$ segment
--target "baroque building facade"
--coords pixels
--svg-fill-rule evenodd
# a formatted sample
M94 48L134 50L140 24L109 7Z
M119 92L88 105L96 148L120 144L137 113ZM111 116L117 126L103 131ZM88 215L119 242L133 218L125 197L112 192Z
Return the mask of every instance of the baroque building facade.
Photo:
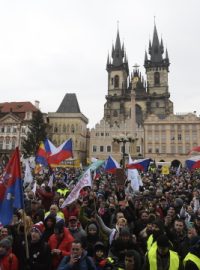
M15 148L17 145L21 149L22 144L23 140L27 138L27 136L29 129L29 124L35 112L39 110L39 102L35 100L35 106L30 102L8 102L0 103L0 160L6 163L10 154Z
M188 113L174 114L174 108L173 103L170 99L168 80L169 69L170 63L167 49L164 51L163 40L159 40L156 25L154 25L153 37L149 44L148 53L145 51L144 65L146 76L146 81L142 76L137 65L133 67L133 71L129 75L129 68L126 54L123 43L121 46L120 36L118 30L115 44L112 48L111 56L108 55L106 68L108 75L108 90L104 107L104 114L103 118L90 132L90 141L89 156L104 159L111 155L119 162L129 154L134 158L149 157L157 161L161 160L183 162L188 156L188 152L195 146L200 144L199 134L200 126L200 120L195 113ZM133 139L131 143L128 140L129 136ZM125 138L125 144L120 139ZM118 137L117 144L115 138Z

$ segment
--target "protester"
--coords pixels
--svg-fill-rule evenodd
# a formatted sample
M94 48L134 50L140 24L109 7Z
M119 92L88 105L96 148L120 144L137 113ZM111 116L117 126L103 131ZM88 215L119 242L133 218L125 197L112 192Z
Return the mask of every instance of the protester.
M33 226L31 230L31 238L29 248L30 252L29 257L29 269L32 270L50 270L51 268L51 251L49 245L43 241L42 236L42 234L44 230L44 226L42 222L40 222L38 223L33 225Z
M67 228L65 227L64 222L65 221L61 220L55 225L54 230L54 234L51 235L48 242L51 250L52 260L52 270L56 270L59 264L63 257L69 255L70 253L72 243L74 239L73 237Z
M80 261L72 262L71 251L72 243L77 239L78 248L81 253L81 259L91 257L94 264L84 267L91 267L95 265L98 270L113 269L133 270L138 269L169 269L169 262L173 262L173 270L183 268L192 270L199 268L198 241L194 242L200 235L200 170L190 172L184 168L176 176L176 170L172 167L168 175L163 175L161 169L156 169L145 172L139 172L143 185L136 192L126 180L126 184L119 184L115 174L107 174L102 167L92 181L91 185L85 186L81 189L78 197L62 208L68 195L74 187L80 183L80 169L72 168L56 168L52 171L47 168L34 175L34 180L37 185L37 191L31 191L30 186L24 188L25 211L14 209L12 221L6 226L0 225L0 241L9 238L12 247L5 254L10 252L16 256L20 270L37 269L47 269L56 270L61 266L61 261L68 257L69 261L65 261L62 269L78 269ZM26 257L27 247L31 258ZM51 173L51 183L48 181ZM167 240L165 244L162 236ZM49 258L44 261L44 257Z
M12 246L12 242L7 236L0 241L0 269L5 270L16 270L20 269L18 265L18 260L15 254L11 251Z
M169 270L174 269L172 270L177 270L181 269L181 265L178 254L170 249L170 244L169 240L166 235L160 235L157 239L157 246L155 246L150 249L145 257L145 262L143 268L143 270L155 270L164 269Z
M74 241L72 244L70 256L65 256L62 260L57 270L96 270L96 267L92 259L93 258L91 258L87 256L87 252L84 249L81 242L79 241Z
M200 268L200 236L195 236L197 237L193 237L190 250L186 256L183 261L184 267L185 270L199 270Z

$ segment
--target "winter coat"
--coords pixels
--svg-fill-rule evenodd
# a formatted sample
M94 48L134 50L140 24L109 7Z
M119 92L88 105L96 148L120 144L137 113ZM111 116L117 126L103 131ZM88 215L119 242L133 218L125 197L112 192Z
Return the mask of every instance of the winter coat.
M72 236L67 228L64 228L64 235L61 241L59 243L58 241L55 234L51 235L48 242L51 250L55 249L59 249L61 252L61 254L59 255L53 255L52 262L52 264L53 268L51 269L56 269L61 260L64 256L68 256L70 254L72 243L74 240L73 236Z
M49 245L41 240L35 243L30 243L29 250L29 264L30 270L49 270L51 266L51 251Z
M67 256L63 258L60 264L57 269L58 270L96 270L96 267L92 259L92 258L87 256L87 253L88 252L84 251L80 259L76 264L72 265L69 264L70 258L70 256Z
M16 257L11 251L6 254L6 255L1 258L0 259L0 269L7 270L19 270L18 261L17 257Z

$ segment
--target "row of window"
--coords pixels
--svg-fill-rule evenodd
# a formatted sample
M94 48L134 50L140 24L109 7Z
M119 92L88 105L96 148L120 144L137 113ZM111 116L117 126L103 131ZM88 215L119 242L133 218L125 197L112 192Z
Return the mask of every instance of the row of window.
M10 133L15 134L17 133L17 127L13 126L0 126L0 133L7 133L12 134ZM24 133L25 135L26 131L26 127L21 127L21 133Z
M71 132L69 133L74 133L78 131L82 132L80 131L82 131L82 127L81 125L79 126L78 124L74 125L75 124L69 125L71 124L65 125L66 124L60 125L62 124L58 125L56 124L52 126L51 127L52 131L55 133L63 133L67 132L67 133Z
M166 143L166 133L163 133L159 134L159 133L153 135L155 136L152 136L152 133L149 133L147 134L148 142L152 142L152 140L156 141L154 142L158 142L160 141L164 143L165 141ZM176 141L176 140L181 141L182 141L184 137L182 133L178 133L178 134L171 133L170 138L170 139L172 143ZM197 140L197 136L196 132L192 134L192 138L189 133L186 133L185 136L185 140L186 142L190 142L191 138L193 142ZM153 137L154 139L152 139Z
M107 136L105 137L109 137L111 135L107 132L98 132L94 135L97 137L101 136L102 137Z
M5 139L1 138L0 141L0 149L5 149L10 150L15 148L16 146L16 138L7 138Z
M185 132L190 132L191 129L194 133L197 129L197 125L179 125L181 124L175 125L176 124L172 125L167 125L167 124L165 125L152 125L146 126L145 130L146 129L148 131L154 131L152 130L158 131L160 130L165 131L170 128L171 131L173 131L177 130L181 132L183 132L183 129L185 129Z
M177 145L171 145L170 148L170 154L189 154L187 153L191 150L191 146L189 145L188 145L185 147L184 147L181 145L175 146ZM148 147L148 153L153 153L160 154L158 153L165 154L166 154L166 145L165 147L164 145L160 147L156 146L155 148L151 147Z
M92 152L95 152L93 153L98 152L105 152L103 151L110 153L112 148L110 145L106 146L102 146L104 145L98 147L97 145L93 145L92 150Z
M93 153L100 152L101 152L101 153L105 151L106 152L108 153L112 152L112 147L110 145L104 146L103 145L98 147L97 145L93 145L92 150ZM141 152L141 147L139 146L136 147L136 152L139 153ZM123 153L123 146L120 147L120 152ZM128 152L130 152L129 150Z

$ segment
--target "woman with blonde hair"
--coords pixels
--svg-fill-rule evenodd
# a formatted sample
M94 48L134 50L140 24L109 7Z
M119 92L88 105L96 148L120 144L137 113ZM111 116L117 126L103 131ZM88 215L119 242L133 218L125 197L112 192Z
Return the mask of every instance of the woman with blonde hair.
M99 225L103 232L104 233L109 237L109 243L111 246L112 241L117 238L118 238L120 231L122 228L127 227L127 221L126 219L122 217L118 219L116 223L115 228L110 228L105 225L103 221L99 215L96 215L96 219Z

